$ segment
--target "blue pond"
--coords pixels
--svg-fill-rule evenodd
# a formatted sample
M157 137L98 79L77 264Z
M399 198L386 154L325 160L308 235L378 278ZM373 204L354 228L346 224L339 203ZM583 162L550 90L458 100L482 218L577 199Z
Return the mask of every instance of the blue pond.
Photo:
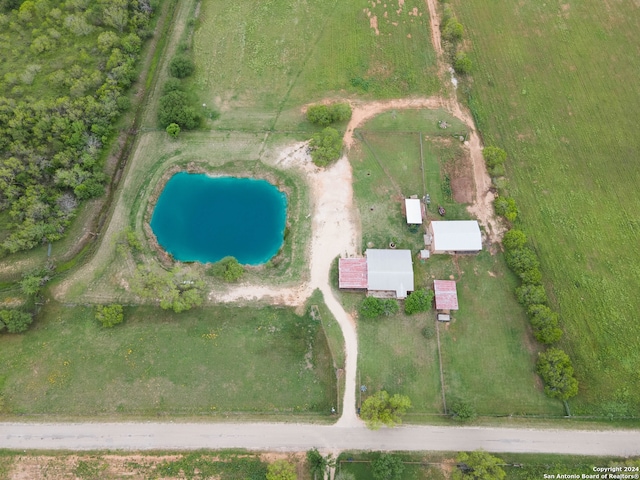
M265 180L227 177L210 177L204 174L191 174L182 172L171 177L160 195L152 216L151 227L160 245L176 259L180 261L216 262L227 256L233 256L242 264L257 265L265 263L278 252L283 243L287 203L285 194Z

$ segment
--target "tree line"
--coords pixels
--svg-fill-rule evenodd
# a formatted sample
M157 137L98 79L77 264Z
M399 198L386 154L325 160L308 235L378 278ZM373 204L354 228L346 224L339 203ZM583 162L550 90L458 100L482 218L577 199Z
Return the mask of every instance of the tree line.
M17 2L5 1L0 4L0 56L3 74L0 86L0 211L7 211L10 219L9 232L0 245L0 253L12 253L62 238L81 201L104 194L105 177L102 155L103 146L111 139L115 119L130 106L125 94L135 77L135 70L144 38L150 37L150 20L153 10L149 0L94 0L55 2L44 0Z

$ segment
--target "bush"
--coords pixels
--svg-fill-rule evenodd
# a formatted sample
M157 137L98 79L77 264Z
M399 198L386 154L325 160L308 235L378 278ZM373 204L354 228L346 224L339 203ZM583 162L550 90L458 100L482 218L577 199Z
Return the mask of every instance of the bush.
M296 480L297 476L295 466L285 460L277 460L270 464L267 468L266 480Z
M503 244L506 250L514 250L522 248L526 245L527 239L525 233L520 230L515 229L511 229L504 234L503 239Z
M165 128L171 124L174 123L185 129L193 129L197 127L199 122L198 116L193 108L188 105L188 99L186 94L181 91L172 91L162 96L159 101L158 120L161 127Z
M180 127L179 125L175 123L170 123L166 128L166 130L167 134L173 138L177 138L180 132Z
M455 18L451 16L444 24L442 31L442 38L450 42L455 43L461 40L463 35L464 29L461 23Z
M347 103L337 103L330 106L330 111L332 122L341 122L348 121L352 115L352 111L351 106Z
M13 309L0 310L0 331L6 328L9 333L21 333L26 331L31 324L33 320L32 316L28 313Z
M519 213L514 199L509 197L500 196L494 200L494 207L496 214L500 215L506 218L508 221L513 222L515 221Z
M519 287L515 291L518 302L522 305L526 307L536 304L543 304L547 303L547 297L546 293L544 289L541 285L529 284L524 284Z
M244 267L239 263L235 257L231 256L227 256L212 265L207 272L210 275L220 278L229 283L236 282L244 275Z
M538 285L542 283L542 274L539 268L534 268L523 272L519 275L523 283L533 285Z
M311 154L314 164L321 167L324 167L332 163L340 157L342 149L342 138L338 131L330 127L328 127L323 130L315 134L312 138L309 145L311 149Z
M434 296L434 292L431 290L421 289L423 290L417 290L412 293L406 298L405 303L405 313L409 315L420 312L431 310Z
M535 337L540 343L548 345L557 342L561 337L563 332L558 325L559 324L558 315L545 305L539 304L534 304L529 307L528 312L533 331Z
M172 92L177 91L184 91L184 87L180 79L174 78L169 78L164 84L162 90L162 94L165 95Z
M399 310L399 306L397 300L393 299L384 299L382 302L383 309L384 311L383 312L385 316L391 316L397 314Z
M330 105L313 105L308 108L306 115L309 122L316 125L326 127L333 123L346 121L351 118L352 111L350 105L347 103L337 103Z
M172 58L169 67L170 73L173 77L180 78L185 78L193 74L195 70L195 64L189 56L185 55L177 55Z
M95 319L101 323L103 327L107 328L111 328L114 326L123 322L124 318L122 305L114 304L106 306L96 306Z
M537 364L537 371L545 384L545 392L548 396L565 401L578 393L578 381L573 377L574 371L570 358L565 352L557 348L550 348L546 351L539 354L539 358Z
M463 52L458 52L454 58L453 67L456 73L461 74L467 74L471 72L472 68L472 62L470 58Z
M507 157L507 153L502 149L498 147L492 146L488 146L483 149L483 157L488 168L492 168L499 165L503 165Z
M431 339L436 335L436 331L435 326L431 323L430 323L424 327L421 331L422 334L425 339Z
M539 268L539 261L534 251L528 247L523 247L518 249L507 251L505 255L506 262L513 272L520 276L522 273Z
M308 107L306 114L308 121L313 124L318 125L325 127L330 125L332 122L331 114L328 105L313 105Z
M400 458L392 454L382 453L380 457L372 462L371 467L373 476L375 480L400 480L405 468L404 464Z
M382 390L365 399L362 405L360 416L365 422L368 428L375 430L379 429L383 425L392 427L401 422L401 418L411 406L411 402L408 396L396 394L391 397L386 391Z
M369 296L364 299L360 305L359 310L360 315L364 318L368 319L372 319L381 316L384 312L384 308L381 299L374 297Z
M459 400L453 403L450 409L450 412L453 419L460 421L470 421L476 418L477 414L474 407L469 403L465 401Z

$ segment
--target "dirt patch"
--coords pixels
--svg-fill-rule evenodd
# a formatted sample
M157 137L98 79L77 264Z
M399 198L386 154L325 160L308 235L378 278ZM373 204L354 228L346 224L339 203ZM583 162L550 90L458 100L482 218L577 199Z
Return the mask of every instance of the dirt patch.
M473 194L475 190L473 179L467 176L460 177L455 177L451 179L451 185L453 197L454 201L458 203L465 203L467 204L473 202Z

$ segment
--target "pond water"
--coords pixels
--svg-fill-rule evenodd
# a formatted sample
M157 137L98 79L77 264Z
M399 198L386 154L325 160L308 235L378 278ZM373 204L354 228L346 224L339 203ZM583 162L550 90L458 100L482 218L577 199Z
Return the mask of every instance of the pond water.
M152 216L151 227L160 245L177 260L185 262L194 261L205 263L218 261L227 256L233 256L242 264L257 265L265 263L277 253L283 244L287 204L286 195L269 182L255 179L228 177L211 177L205 174L192 174L181 172L170 178L159 197Z

